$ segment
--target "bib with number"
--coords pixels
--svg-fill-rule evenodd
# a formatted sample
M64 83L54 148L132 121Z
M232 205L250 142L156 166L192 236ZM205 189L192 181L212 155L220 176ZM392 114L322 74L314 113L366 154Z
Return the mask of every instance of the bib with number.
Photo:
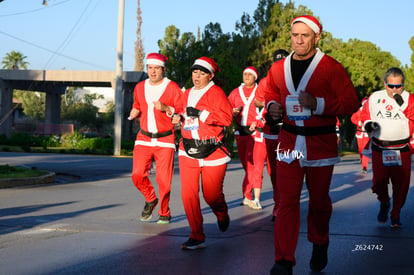
M382 153L383 166L401 166L402 164L400 153L400 151L398 150L383 150Z
M184 130L190 130L188 131L194 130L198 130L199 128L199 118L197 117L186 117L184 123Z
M306 108L299 104L298 96L294 95L288 95L286 99L286 111L287 115L290 120L306 120L311 118L311 110L308 108Z

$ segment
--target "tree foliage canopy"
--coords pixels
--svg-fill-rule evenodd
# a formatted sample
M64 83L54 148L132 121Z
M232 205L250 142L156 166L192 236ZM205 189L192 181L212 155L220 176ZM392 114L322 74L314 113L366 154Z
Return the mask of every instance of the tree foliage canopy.
M323 25L323 21L309 9L302 5L295 7L294 3L290 1L284 5L277 0L259 0L258 6L253 15L243 13L239 21L235 22L235 32L229 33L223 33L219 23L210 23L204 27L200 40L196 40L191 33L180 34L180 30L172 25L167 27L164 39L158 41L160 52L169 58L167 65L167 76L186 88L193 86L191 78L190 68L194 60L202 56L208 56L214 59L222 71L216 75L225 80L221 86L227 94L242 83L242 72L245 67L254 65L258 71L259 79L265 76L273 61L273 53L280 48L291 52L290 24L292 19L297 16L306 14L315 16ZM383 77L387 69L391 67L401 67L401 63L388 52L383 51L373 43L356 39L351 39L346 42L332 36L330 32L323 30L318 46L322 51L339 61L347 71L361 99L376 91L384 88ZM406 75L405 89L409 91L414 91L414 54L411 58L411 67L402 68ZM348 117L342 117L341 124L347 139L352 140L354 131L353 126ZM414 53L414 36L409 42L410 46Z
M44 119L45 117L45 94L43 93L37 92L33 92L18 90L14 90L13 92L13 96L21 101L24 114L34 119Z
M305 14L313 15L323 24L323 19L321 19L305 6L301 5L297 6L291 1L285 4L281 3L277 0L259 0L257 8L252 15L242 13L240 20L235 23L235 31L230 33L224 33L219 23L212 22L206 25L202 31L198 30L197 37L189 32L182 33L172 24L165 29L164 38L158 41L160 52L168 57L166 75L185 89L193 86L190 69L195 59L204 56L213 57L222 71L215 75L221 80L218 84L228 94L242 82L242 70L248 66L254 66L258 69L259 80L265 76L273 61L273 53L280 48L291 52L290 23L294 17ZM350 39L345 42L335 37L329 32L324 30L318 45L320 49L340 62L347 71L360 97L368 96L373 92L383 88L383 77L387 69L391 67L401 67L401 62L388 52L383 51L373 43L356 39ZM92 118L97 111L91 104L93 97L79 99L71 97L70 90L62 100L62 118L75 118L85 124L94 123ZM38 118L44 117L44 94L38 93L17 92L18 96L22 101L26 114ZM3 59L2 64L4 69L26 69L28 64L26 57L21 53L13 51ZM406 76L405 89L414 92L414 35L408 43L413 53L411 57L411 66L402 68ZM143 48L137 47L138 51L143 55ZM137 29L140 30L140 21Z
M227 94L242 82L242 72L245 67L253 65L257 68L260 78L264 77L273 61L273 53L278 49L284 49L291 52L290 29L291 18L304 14L314 15L323 25L323 21L309 9L301 4L297 8L292 1L284 4L274 0L260 0L253 16L243 13L239 21L235 22L235 32L224 34L219 23L210 23L205 26L199 41L190 33L180 34L180 30L173 25L167 26L164 38L158 42L162 54L168 56L167 69L167 76L181 85L187 87L192 87L190 68L196 58L204 55L215 59L222 71L217 74L224 82L222 86ZM401 63L388 52L383 51L373 43L356 39L351 39L346 42L333 37L331 33L324 30L318 46L322 51L336 59L343 65L349 74L361 98L369 95L373 92L383 88L383 76L386 70L391 67L401 67ZM414 70L411 64L411 68L402 68L406 74L406 89L410 91L414 88ZM414 50L414 36L410 41L410 47Z

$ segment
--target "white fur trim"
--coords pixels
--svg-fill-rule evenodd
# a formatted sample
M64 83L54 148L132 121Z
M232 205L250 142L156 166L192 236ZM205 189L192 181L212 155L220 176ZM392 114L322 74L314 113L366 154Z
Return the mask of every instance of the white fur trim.
M206 61L199 59L197 59L194 64L194 65L198 65L203 67L210 71L212 73L214 73L214 69L211 65L211 64Z
M165 67L165 62L162 61L158 59L150 58L151 59L147 59L147 65L155 65Z
M256 81L258 77L258 76L256 72L253 70L248 68L244 70L243 73L250 73L254 75Z
M317 34L321 31L319 27L316 23L309 19L304 17L299 17L292 21L291 27L294 23L299 22L301 22L306 24L307 25Z
M314 115L322 115L325 108L325 103L324 98L318 97L316 97L317 105L316 109L313 112Z

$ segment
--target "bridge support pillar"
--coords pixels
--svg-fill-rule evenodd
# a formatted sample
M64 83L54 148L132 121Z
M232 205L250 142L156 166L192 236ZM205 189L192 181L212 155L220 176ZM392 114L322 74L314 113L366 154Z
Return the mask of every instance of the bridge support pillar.
M61 95L57 93L46 93L45 122L51 124L58 124L60 123L60 119L61 99Z
M11 113L13 105L13 89L7 85L5 81L0 80L0 135L4 135L8 138L12 137L11 136L12 130L12 115Z

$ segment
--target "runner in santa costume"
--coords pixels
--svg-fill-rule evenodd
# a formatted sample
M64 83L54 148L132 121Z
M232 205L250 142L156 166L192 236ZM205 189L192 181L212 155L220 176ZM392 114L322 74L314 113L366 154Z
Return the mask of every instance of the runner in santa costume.
M192 250L205 247L205 235L203 229L203 218L200 205L199 190L201 177L201 189L205 200L216 216L219 230L223 232L227 230L230 222L227 206L223 192L223 185L227 164L230 160L229 151L223 146L224 128L232 124L232 107L223 90L213 82L213 78L219 69L215 61L207 57L201 57L194 62L192 69L193 87L184 92L186 110L182 117L182 138L179 148L179 161L181 184L181 194L186 215L191 229L191 233L188 240L182 244L182 248ZM178 119L172 122L179 123Z
M158 203L158 199L155 192L152 184L148 177L152 162L155 160L156 168L156 181L159 188L160 206L158 223L169 223L171 215L169 205L172 176L173 176L173 165L175 146L174 125L171 120L174 114L183 112L184 108L183 93L176 83L163 76L165 69L165 64L167 57L157 53L152 53L147 55L147 69L148 79L137 84L134 91L134 102L130 114L129 119L140 118L140 130L137 135L133 155L133 160L132 179L134 184L140 192L144 195L145 201L145 205L141 215L141 221L149 221L152 217L152 212Z
M256 108L256 120L250 125L249 130L254 131L253 163L254 165L252 183L253 192L254 196L254 200L250 200L249 207L253 209L258 210L262 209L260 198L263 180L263 172L265 163L267 156L266 145L264 135L265 128L269 128L265 120L265 115L266 111L265 108ZM268 172L270 176L269 164L268 167Z
M309 193L308 228L308 240L313 243L313 248L310 266L313 271L321 271L327 264L327 253L329 241L329 223L332 211L332 205L329 193L334 164L339 161L336 131L336 116L351 114L359 108L359 100L354 87L347 73L342 65L316 48L317 43L320 39L322 27L316 18L309 16L299 16L291 21L291 36L293 52L284 60L273 64L268 74L268 83L269 87L266 97L266 105L269 112L275 120L283 116L283 124L278 138L279 144L277 151L277 189L279 193L279 205L277 211L274 230L275 254L275 263L271 270L271 274L292 274L292 267L295 263L295 252L297 244L300 224L300 203L302 187L304 179Z
M367 100L367 98L364 98L361 103L361 107L351 116L351 119L352 123L356 125L356 132L355 136L357 141L358 151L359 151L362 171L362 173L367 173L369 161L369 157L366 156L362 154L362 152L369 142L369 138L367 133L363 128L363 124L361 120L361 112L365 103Z
M239 87L234 89L230 94L228 98L233 108L233 113L235 120L235 136L237 149L240 160L245 171L245 176L242 185L242 192L243 198L241 205L249 206L253 198L252 193L253 189L254 175L253 150L255 142L254 138L255 130L250 130L250 126L257 120L257 109L254 103L255 96L255 92L257 88L256 80L258 76L255 67L248 67L243 70L243 82Z
M265 139L267 160L267 170L270 177L273 190L273 196L274 204L272 214L272 221L274 221L276 216L276 212L279 202L278 198L278 194L276 186L276 151L278 143L278 136L282 123L282 119L274 120L266 110L266 108L263 113L265 121L265 124L263 128L263 135ZM255 102L256 107L265 107L265 95L267 88L267 75L259 82L258 87L256 91L256 95ZM289 55L288 51L281 49L279 49L274 52L274 57L273 61L276 62L283 59Z
M391 179L393 193L392 197L391 226L397 228L401 226L400 213L406 199L410 184L412 143L411 145L414 126L413 120L414 118L414 96L408 92L404 90L404 73L398 68L390 68L386 73L384 79L385 90L378 91L373 93L363 107L361 114L361 119L364 124L364 129L369 133L372 153L372 158L373 184L372 188L373 192L377 194L377 198L380 203L380 209L377 218L380 223L385 223L388 218L388 212L390 208L390 199L388 191L388 185Z

